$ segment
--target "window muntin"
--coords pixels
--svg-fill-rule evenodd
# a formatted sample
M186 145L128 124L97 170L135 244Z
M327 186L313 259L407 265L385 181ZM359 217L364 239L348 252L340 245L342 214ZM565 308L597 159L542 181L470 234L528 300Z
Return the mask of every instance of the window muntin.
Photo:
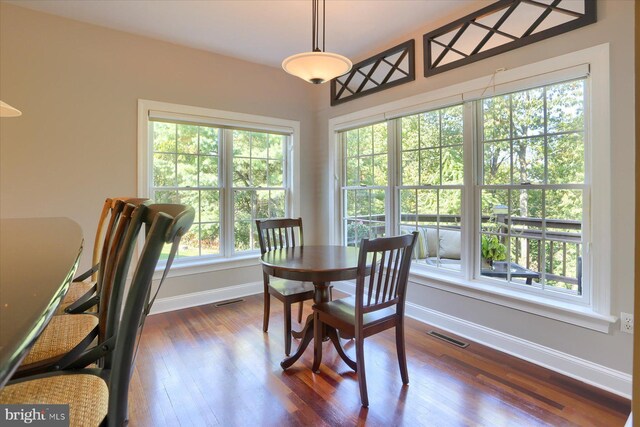
M183 237L176 257L183 258L225 256L258 249L258 243L255 227L255 219L286 216L289 212L288 187L289 178L287 171L290 136L274 132L241 130L202 124L193 124L153 119L148 122L152 148L151 165L150 198L159 203L183 203L194 207L196 214L195 221L189 232ZM233 206L229 214L224 216L225 204ZM230 171L230 178L225 178L224 169ZM163 252L164 257L168 254L168 245Z
M400 132L401 183L400 188L400 233L418 230L420 234L414 256L418 262L460 272L461 262L462 202L463 196L464 172L463 144L464 140L463 127L463 105L457 105L399 118Z
M233 195L234 217L234 252L259 249L259 243L255 223L256 219L265 218L284 217L286 213L286 190L285 181L286 175L285 160L287 137L283 135L270 133L240 130L233 130L232 142L233 158Z
M581 79L479 100L480 144L482 148L482 173L479 187L481 204L480 260L492 239L494 247L503 245L504 256L499 259L505 269L506 277L499 279L515 285L528 283L525 279L513 274L512 262L536 273L540 276L529 281L530 286L578 295L582 294L583 237L582 232L586 192L585 177L585 80ZM481 271L482 275L492 274L486 264Z
M343 184L342 188L343 202L342 228L343 244L350 246L357 246L362 238L371 238L382 237L386 235L386 207L389 188L387 130L387 123L380 123L346 131L341 133L343 152Z
M400 214L392 217L386 214L386 226L395 232L436 229L435 237L423 236L423 251L430 255L429 242L435 253L430 262L422 261L418 255L415 263L438 267L440 271L458 271L464 280L479 279L488 284L564 298L580 298L585 295L582 271L588 269L589 260L584 253L589 205L585 160L586 144L586 78L478 100L390 120L386 125L400 130L388 135L387 147L392 154L390 165L395 172L391 174L385 192L391 211ZM361 199L366 202L372 198L365 191L371 189L353 178L356 162L355 142L349 148L347 134L357 135L368 126L340 133L344 160L341 201L344 211L342 218L342 240L351 245L347 220L358 220L367 237L370 232L361 216L368 212L358 212L357 192L362 191ZM482 236L494 237L504 244L505 261L516 263L538 275L529 285L526 279L507 272L505 277L492 277L481 272L490 266L482 266ZM462 235L463 226L470 229L469 237L477 236L469 252L471 259L465 259L465 249L461 247L459 259L451 263L451 252L456 256L459 248L443 247L442 242L454 232ZM470 199L465 194L464 172L477 171L477 177L465 183L476 188ZM456 163L445 163L444 158L453 158L451 151L455 153ZM463 153L467 148L473 148L476 157ZM394 188L398 189L392 201L388 196ZM347 182L360 186L348 188ZM381 193L385 188L375 186Z
M194 223L187 234L181 240L181 244L176 256L180 258L221 254L220 209L221 182L219 149L220 129L208 126L155 121L150 121L153 149L152 174L150 198L159 203L182 203L194 207L196 215ZM168 248L165 248L164 255L168 255Z

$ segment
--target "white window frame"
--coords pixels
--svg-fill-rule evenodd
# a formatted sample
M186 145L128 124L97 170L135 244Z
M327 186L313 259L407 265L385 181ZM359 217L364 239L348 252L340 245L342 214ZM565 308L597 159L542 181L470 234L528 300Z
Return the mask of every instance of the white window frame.
M585 112L586 132L585 162L586 184L590 189L589 230L583 231L595 245L584 245L584 254L597 262L589 262L590 270L584 272L584 279L590 282L583 301L567 301L498 286L472 272L478 262L468 262L463 274L451 274L416 265L412 266L410 277L411 282L482 300L606 333L617 319L611 312L611 176L610 95L609 44L604 44L511 69L497 71L493 74L335 118L329 119L329 158L334 160L329 166L335 185L330 207L334 218L330 223L331 243L336 244L340 242L339 214L341 209L339 168L342 161L338 144L338 132L348 129L459 103L546 85L588 75L585 86L590 101ZM466 171L463 210L471 208L474 213L477 201L476 174L476 162L467 156L475 156L473 129L469 126L465 128L465 164L473 166L474 170ZM473 213L463 216L462 256L472 261L478 237L479 224ZM593 167L596 158L598 167Z
M138 99L138 145L137 152L138 162L137 187L138 197L149 197L153 171L151 167L153 151L153 147L149 131L150 115L156 118L200 124L208 124L214 127L234 128L288 134L290 141L286 155L285 174L287 182L287 213L294 218L300 216L300 122L291 120L170 103L143 99ZM188 275L255 265L259 265L259 250L235 253L231 239L226 238L222 244L220 255L175 259L170 276ZM220 225L221 234L232 237L234 212L233 205L233 183L231 178L232 160L231 142L227 134L225 146L220 143L221 193ZM160 262L155 271L164 269L164 264ZM226 128L221 131L230 133Z

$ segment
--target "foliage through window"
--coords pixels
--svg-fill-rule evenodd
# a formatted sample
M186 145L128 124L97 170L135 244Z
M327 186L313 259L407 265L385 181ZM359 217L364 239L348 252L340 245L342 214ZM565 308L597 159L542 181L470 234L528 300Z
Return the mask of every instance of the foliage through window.
M585 162L586 142L585 107L587 103L584 78L470 101L341 132L339 139L342 145L342 234L344 243L354 245L363 237L372 238L384 235L386 229L394 234L420 231L414 254L416 263L454 274L466 274L505 286L532 291L579 296L583 294L583 271L589 261L584 255L589 207Z
M482 237L495 236L506 249L504 258L493 269L516 265L537 273L531 284L540 287L550 287L558 291L581 292L583 238L582 233L584 199L587 189L585 182L585 106L584 79L483 99L479 106L480 112L482 155L482 180L480 186ZM523 282L512 268L504 268L506 274L501 279L517 283Z
M216 256L258 249L258 243L255 228L255 219L286 216L288 212L287 203L287 149L290 136L271 132L232 129L201 124L188 124L156 120L150 120L149 125L153 149L150 197L158 203L183 203L194 207L196 214L195 222L188 234L183 236L177 257ZM226 216L224 207L227 202L234 208ZM225 233L225 223L232 223L230 230ZM225 234L231 243L225 248ZM230 179L225 177L225 170L229 170Z
M388 184L387 123L381 123L348 131L342 134L345 160L344 169L344 185L342 189L344 200L343 226L345 231L344 236L344 244L351 246L357 246L362 238L373 238L385 236L387 188Z

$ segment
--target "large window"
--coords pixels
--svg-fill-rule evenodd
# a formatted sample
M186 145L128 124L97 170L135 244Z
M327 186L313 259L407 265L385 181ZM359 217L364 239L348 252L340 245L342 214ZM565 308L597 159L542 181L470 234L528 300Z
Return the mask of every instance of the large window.
M447 274L532 294L585 301L584 273L591 265L583 250L590 237L582 231L589 229L590 206L587 202L590 190L585 158L587 137L585 111L588 103L585 78L578 78L477 99L398 117L376 124L339 132L342 156L342 238L345 244L356 245L363 238L374 238L385 234L385 229L394 234L420 231L414 255L415 265L428 271Z
M583 222L589 211L584 202L588 189L585 183L585 80L581 79L485 99L478 103L481 127L479 131L482 160L479 190L481 203L481 255L488 256L494 248L497 258L488 260L491 265L481 270L483 275L501 280L580 295L582 291Z
M146 183L140 193L159 203L182 203L192 206L196 213L195 221L188 234L183 237L177 256L183 263L190 260L221 259L253 252L259 249L255 225L255 219L293 216L291 159L293 135L297 130L297 123L256 116L251 116L141 100L146 107L141 123L146 127L146 144L140 146L142 157L141 169L147 171L140 176Z
M345 159L343 171L344 177L342 191L344 201L342 222L344 230L343 237L343 244L353 246L357 245L362 238L372 238L385 236L386 220L386 204L388 188L388 182L387 127L386 123L380 123L344 132L342 136L343 154Z

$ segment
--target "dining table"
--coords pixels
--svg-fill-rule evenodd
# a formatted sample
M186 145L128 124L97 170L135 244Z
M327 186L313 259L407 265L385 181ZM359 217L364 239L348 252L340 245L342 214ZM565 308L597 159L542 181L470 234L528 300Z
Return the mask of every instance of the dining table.
M78 265L83 243L83 235L80 226L69 218L56 218L14 218L0 219L0 389L6 383L50 320L69 288Z
M302 246L271 250L262 255L261 260L263 271L270 276L290 280L312 282L314 286L314 304L330 301L329 287L331 282L355 279L357 275L359 248L353 247L330 245L318 245L316 246ZM286 370L300 358L314 337L313 315L309 315L301 332L293 334L295 338L300 338L300 343L295 353L281 361L280 366ZM338 330L324 324L322 336L315 339L331 340L342 360L352 369L356 371L356 363L347 356L340 342Z

